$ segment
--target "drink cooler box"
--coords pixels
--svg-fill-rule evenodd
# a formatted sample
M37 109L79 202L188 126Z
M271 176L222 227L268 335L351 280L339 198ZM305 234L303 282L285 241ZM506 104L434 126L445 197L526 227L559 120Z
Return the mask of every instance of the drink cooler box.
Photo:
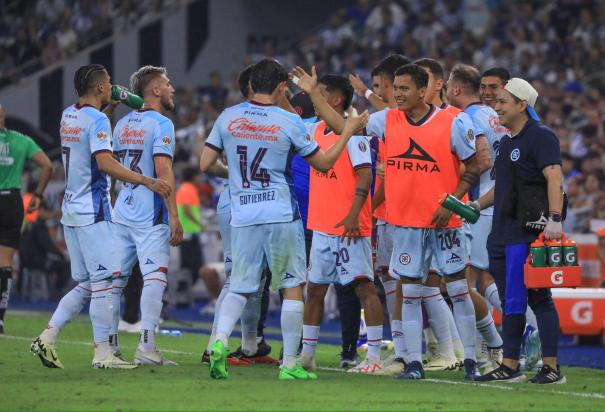
M582 275L581 266L540 267L533 267L531 264L531 256L528 256L524 268L524 281L525 285L528 289L539 288L562 288L577 287L581 285L582 281Z

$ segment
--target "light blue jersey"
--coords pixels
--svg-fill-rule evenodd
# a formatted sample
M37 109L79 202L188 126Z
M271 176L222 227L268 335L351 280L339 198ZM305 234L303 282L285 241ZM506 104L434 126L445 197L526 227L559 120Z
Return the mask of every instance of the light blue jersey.
M109 120L105 114L91 106L71 105L64 110L61 118L60 131L63 164L65 171L66 186L62 206L62 217L61 222L66 226L86 226L98 222L112 220L109 191L110 184L109 177L104 173L100 171L94 154L105 151L111 152L111 128Z
M473 122L476 136L482 135L486 137L492 161L495 161L495 155L502 137L510 134L507 129L501 126L496 112L491 107L477 103L469 105L464 111L470 117ZM488 192L494 186L495 178L493 168L482 173L478 182L473 186L469 192L469 196L471 200L476 200ZM493 206L480 212L485 215L493 215Z
M160 156L173 157L175 146L174 127L172 121L158 112L150 110L132 111L122 118L115 127L113 137L114 151L123 165L131 170L152 178L156 178L154 158ZM115 205L115 221L127 226L139 228L149 227L160 224L168 224L168 210L162 197L143 186L126 183L120 192Z
M232 215L231 226L240 227L269 223L279 223L292 222L300 217L297 200L293 188L293 182L290 170L291 157L297 153L304 157L311 156L319 150L318 146L311 138L307 131L306 125L298 115L288 112L278 107L245 102L226 109L217 119L205 145L219 152L224 151L230 168L229 179Z
M452 123L450 145L452 153L455 153L462 162L466 161L475 155L475 139L476 133L471 118L463 112L456 115ZM387 112L393 109L384 109L370 115L366 127L366 134L370 136L376 136L383 139L385 134ZM434 107L433 112L420 122L423 124L428 123L442 109Z

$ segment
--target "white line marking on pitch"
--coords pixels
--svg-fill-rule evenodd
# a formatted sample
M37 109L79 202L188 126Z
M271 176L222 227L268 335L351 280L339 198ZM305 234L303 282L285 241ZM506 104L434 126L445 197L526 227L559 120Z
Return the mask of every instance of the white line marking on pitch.
M423 380L426 382L454 385L465 385L476 386L509 391L514 390L518 390L531 393L553 394L567 396L572 396L584 398L605 399L605 395L598 393L587 393L563 391L558 391L554 390L550 391L531 390L516 386L523 384L519 384L512 386L502 385L491 383L481 383L465 382L443 379L428 378ZM183 355L199 356L199 353L166 349L162 349L162 352L167 353ZM91 342L64 340L60 339L56 342L61 343L88 346L94 346ZM0 335L0 338L24 341L30 341L34 338L29 337L9 335ZM344 373L345 371L339 368L327 367L319 367L316 369L327 371Z
M465 382L443 379L428 378L423 380L426 382L454 385L465 385L476 386L494 389L505 390L505 391L518 390L531 393L556 394L556 395L571 396L586 398L601 399L605 399L605 395L598 393L587 393L551 390L553 391L532 390L517 386L512 386L490 383L483 383ZM342 369L329 367L319 367L316 369L336 372L344 372ZM516 385L524 385L520 383Z

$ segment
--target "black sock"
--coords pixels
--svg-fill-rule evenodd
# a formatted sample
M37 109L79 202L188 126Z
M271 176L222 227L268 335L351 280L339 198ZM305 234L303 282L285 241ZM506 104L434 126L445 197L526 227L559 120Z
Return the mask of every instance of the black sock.
M0 270L0 321L4 320L5 313L8 306L9 299L12 282L12 267L1 267Z

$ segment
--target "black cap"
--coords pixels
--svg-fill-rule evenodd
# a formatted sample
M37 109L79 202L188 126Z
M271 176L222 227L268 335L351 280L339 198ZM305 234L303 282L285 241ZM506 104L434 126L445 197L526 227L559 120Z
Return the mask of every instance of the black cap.
M302 119L308 119L316 116L313 104L309 95L306 92L302 91L293 96L290 100L290 102L296 112L300 115Z

